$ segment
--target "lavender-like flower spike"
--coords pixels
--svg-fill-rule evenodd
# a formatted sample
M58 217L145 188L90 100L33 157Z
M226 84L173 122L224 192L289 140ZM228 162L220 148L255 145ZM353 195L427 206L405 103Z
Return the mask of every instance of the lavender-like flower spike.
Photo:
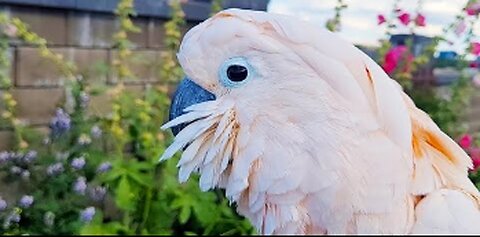
M109 162L104 162L100 164L97 169L97 173L103 173L109 171L112 167L111 163Z
M20 222L21 217L20 216L19 211L15 209L4 219L3 228L6 229L10 226L12 222L16 223Z
M10 173L16 175L20 174L22 173L22 169L20 167L16 166L12 166L11 168L10 166Z
M10 153L6 151L2 151L1 153L0 151L0 164L3 164L7 162L11 159L11 155Z
M1 197L0 198L0 211L2 211L6 209L7 207L8 206L6 201Z
M98 202L103 201L105 197L107 191L105 187L100 186L96 186L96 187L90 189L89 192L89 196L93 201Z
M85 91L81 91L79 97L80 107L83 108L87 108L88 104L90 100L89 96Z
M53 226L55 221L55 214L53 212L49 211L45 213L43 219L44 224L49 227Z
M27 180L29 179L31 174L30 175L30 171L26 170L24 170L21 174L22 179Z
M37 153L38 155L37 151L31 150L33 151L26 152L28 153L24 155L22 159L24 163L27 163L28 164L35 160L37 157Z
M18 161L23 158L24 154L23 156L23 153L17 152L18 153L12 152L10 154L11 160L15 160Z
M47 174L51 176L56 175L63 172L64 170L63 164L59 162L57 163L56 163L47 167Z
M95 208L91 206L87 208L82 211L81 210L80 216L80 220L84 222L90 222L93 218L95 214Z
M84 177L79 177L74 184L73 187L74 192L81 195L84 195L87 187L86 180L86 178Z
M19 204L20 206L24 208L28 208L33 204L34 200L33 196L27 195L25 195L20 199Z
M63 109L59 108L58 108L56 112L56 116L51 120L50 125L51 130L53 136L58 136L64 133L70 129L71 125L71 120L69 115Z
M72 160L71 164L72 168L77 169L75 170L79 170L81 169L85 166L86 162L84 157L82 155L81 157L75 158Z
M102 131L100 127L98 125L94 125L91 129L90 133L93 138L98 138L102 136Z

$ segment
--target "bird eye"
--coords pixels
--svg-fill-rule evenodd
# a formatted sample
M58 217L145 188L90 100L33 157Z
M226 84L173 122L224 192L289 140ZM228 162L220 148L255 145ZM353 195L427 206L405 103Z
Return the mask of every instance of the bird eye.
M237 87L241 85L251 78L253 73L253 69L244 57L235 57L229 59L224 62L219 71L220 81L225 87L229 88L233 88Z
M241 65L232 65L228 67L227 72L227 76L231 81L238 82L242 81L246 79L248 75L248 71L247 68Z

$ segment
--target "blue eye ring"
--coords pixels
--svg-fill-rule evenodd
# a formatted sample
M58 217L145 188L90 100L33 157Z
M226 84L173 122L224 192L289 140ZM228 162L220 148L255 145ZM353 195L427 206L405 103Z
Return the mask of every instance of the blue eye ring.
M254 74L254 70L252 66L248 62L246 58L242 57L234 57L225 61L221 66L219 71L219 75L220 81L222 85L228 88L236 88L244 84L252 78Z

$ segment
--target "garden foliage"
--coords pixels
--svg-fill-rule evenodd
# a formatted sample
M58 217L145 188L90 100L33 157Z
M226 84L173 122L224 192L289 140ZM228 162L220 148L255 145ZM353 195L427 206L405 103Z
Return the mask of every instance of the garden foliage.
M0 127L14 131L15 146L9 151L0 151L0 170L3 183L9 187L1 190L2 195L16 189L15 200L0 199L0 233L5 234L173 234L178 235L231 234L250 234L255 233L249 222L236 214L235 207L226 201L222 189L202 193L198 187L198 176L181 185L177 180L176 158L159 164L158 159L172 139L171 133L160 130L160 126L166 121L170 101L169 96L175 85L183 76L175 57L182 35L180 30L185 22L180 0L170 1L172 12L171 18L165 25L164 49L161 53L161 62L158 66L158 77L162 79L160 83L153 84L140 95L127 91L124 83L135 78L130 61L132 57L132 44L128 38L129 33L140 31L131 20L135 15L132 0L120 0L115 13L120 26L113 38L118 51L112 65L99 65L98 73L113 73L118 80L113 88L92 80L92 75L78 71L73 63L48 49L46 40L34 33L19 19L0 15L0 81L1 109ZM16 116L16 102L12 94L12 85L9 76L8 46L13 38L36 46L40 54L57 66L66 78L67 97L63 106L59 107L52 117L48 136L43 136ZM402 50L394 49L386 40L379 51L378 62L382 65L393 63L388 69L392 77L399 81L419 106L429 113L438 124L453 137L458 137L466 131L460 126L464 109L468 102L472 84L465 75L450 87L451 97L445 98L437 95L433 88L416 87L412 81L415 71L427 63L432 56L437 43L445 39L435 38L431 47L427 47L423 53L414 57L394 57L411 51L411 41ZM411 19L409 14L398 9L396 4L390 18L379 16L379 24L388 24L386 35L390 36L396 24L412 25L412 31L426 24L420 7ZM107 116L92 115L88 110L91 96L107 93L112 100L112 112ZM340 29L342 10L348 7L343 0L338 0L335 17L326 24L331 31ZM477 152L473 135L464 135L461 139L462 145L470 154ZM472 28L478 14L471 15L466 9L456 20L470 22ZM221 9L221 1L215 0L212 6L213 13ZM394 62L384 62L388 53L392 54ZM460 62L457 69L462 70L467 66ZM472 178L477 181L476 174L472 170ZM455 29L455 22L448 30ZM463 55L459 58L462 63Z

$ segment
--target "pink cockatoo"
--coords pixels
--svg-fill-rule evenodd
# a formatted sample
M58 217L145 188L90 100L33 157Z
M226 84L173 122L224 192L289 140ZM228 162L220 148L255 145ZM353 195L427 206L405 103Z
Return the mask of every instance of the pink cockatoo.
M353 45L333 33L291 17L263 12L228 8L191 29L184 37L178 55L178 59L187 77L179 85L171 107L171 119L162 129L174 128L175 139L159 160L165 160L184 148L179 164L179 182L185 182L192 172L200 172L199 186L204 191L217 187L225 189L226 197L237 205L237 211L251 221L260 234L415 234L480 233L479 191L468 178L468 169L472 164L469 156L430 119L374 61Z

